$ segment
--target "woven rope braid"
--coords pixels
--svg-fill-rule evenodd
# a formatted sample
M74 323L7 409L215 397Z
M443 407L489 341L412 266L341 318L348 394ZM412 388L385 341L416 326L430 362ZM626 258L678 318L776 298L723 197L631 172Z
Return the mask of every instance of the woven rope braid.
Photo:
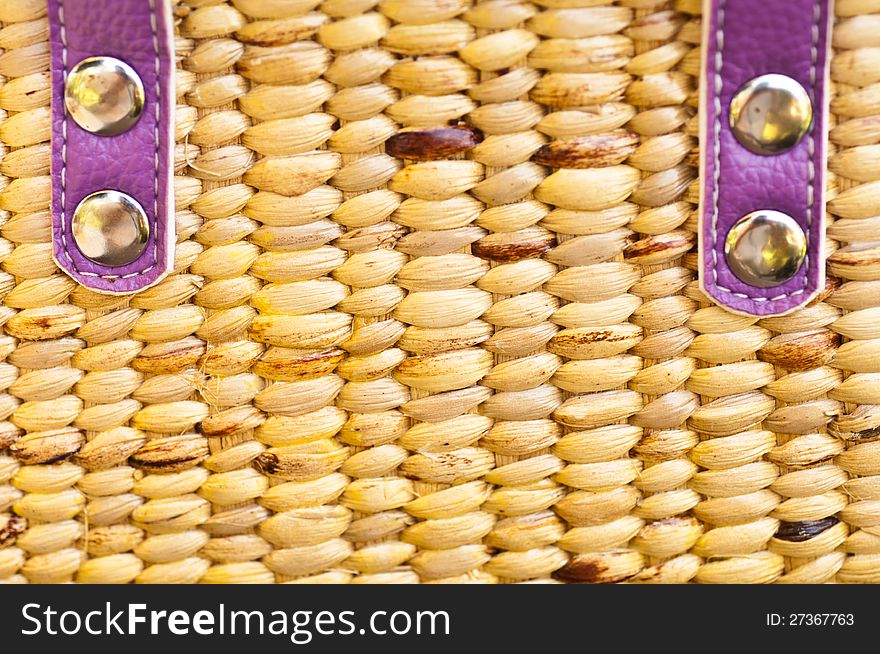
M109 297L85 290L59 271L51 259L49 60L44 0L0 3L0 255L0 583L512 583L516 582L757 583L880 582L880 245L880 12L876 0L836 0L829 201L829 286L816 302L789 316L760 320L730 314L708 302L696 284L697 126L700 0L177 0L176 266L167 280L131 297Z

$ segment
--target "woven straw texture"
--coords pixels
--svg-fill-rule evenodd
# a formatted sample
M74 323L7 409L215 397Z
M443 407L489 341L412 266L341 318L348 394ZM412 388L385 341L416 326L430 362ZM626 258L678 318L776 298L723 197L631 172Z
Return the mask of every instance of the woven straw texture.
M126 298L100 295L78 286L54 266L50 253L50 128L47 26L44 0L1 0L0 28L0 293L0 580L16 583L213 583L672 582L723 583L880 582L880 243L880 52L880 0L838 0L834 39L827 289L816 302L790 316L760 320L731 314L707 302L695 282L700 1L696 0L191 0L177 3L176 267L157 287Z

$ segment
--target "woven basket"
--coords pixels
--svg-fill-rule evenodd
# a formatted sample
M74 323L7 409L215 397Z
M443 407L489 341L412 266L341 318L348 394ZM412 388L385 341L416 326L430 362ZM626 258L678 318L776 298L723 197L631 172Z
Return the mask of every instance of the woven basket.
M0 1L0 292L0 353L0 580L16 583L361 583L660 582L685 583L880 582L880 324L880 1L837 0L832 73L828 288L813 304L791 315L760 320L731 314L705 300L696 281L697 126L700 0L188 0L177 4L176 267L164 282L130 297L87 291L58 270L51 257L49 59L45 0Z

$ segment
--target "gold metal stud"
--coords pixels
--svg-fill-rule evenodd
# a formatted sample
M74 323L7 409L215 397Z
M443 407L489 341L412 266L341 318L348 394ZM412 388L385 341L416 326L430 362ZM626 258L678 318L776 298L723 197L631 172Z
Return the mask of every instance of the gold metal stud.
M782 153L794 147L809 130L812 123L813 111L809 96L802 86L792 78L779 74L767 74L755 78L743 85L731 101L729 118L731 130L742 145L754 153L767 155Z
M120 266L130 263L138 258L146 246L149 234L149 227L146 213L139 203L131 197L118 191L106 190L91 194L83 199L75 209L72 220L72 230L73 238L79 250L88 258L98 263L109 266Z
M737 278L749 285L762 288L777 286L792 278L799 270L806 256L807 244L804 232L794 219L780 211L762 210L750 213L743 217L729 230L725 242L725 254L728 265Z
M145 99L143 84L134 69L121 60L106 56L86 58L77 64L68 74L65 87L65 103L67 110L75 122L85 130L99 135L112 136L127 131L138 121L143 111Z

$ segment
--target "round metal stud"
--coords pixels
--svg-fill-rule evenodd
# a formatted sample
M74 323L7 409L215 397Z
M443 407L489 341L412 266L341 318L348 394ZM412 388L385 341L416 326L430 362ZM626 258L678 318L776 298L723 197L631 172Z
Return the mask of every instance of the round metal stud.
M112 57L100 56L85 59L77 64L68 74L65 89L65 103L67 110L76 123L85 130L100 135L110 136L119 134L131 128L139 119L143 111L145 99L143 84L134 69L124 62Z
M144 250L148 241L149 227L146 213L138 202L126 194L110 190L105 190L87 195L75 209L72 220L72 230L73 238L79 250L88 258L98 263L109 266L119 266L128 264L137 259Z
M731 101L729 118L731 130L742 145L754 153L768 155L782 153L794 147L810 129L813 116L812 104L806 90L795 79L779 74L768 74L754 78L742 86Z
M806 256L807 244L804 232L794 219L780 211L762 210L747 214L729 229L725 242L725 254L728 265L737 278L749 285L762 288L777 286L792 278L799 270Z

